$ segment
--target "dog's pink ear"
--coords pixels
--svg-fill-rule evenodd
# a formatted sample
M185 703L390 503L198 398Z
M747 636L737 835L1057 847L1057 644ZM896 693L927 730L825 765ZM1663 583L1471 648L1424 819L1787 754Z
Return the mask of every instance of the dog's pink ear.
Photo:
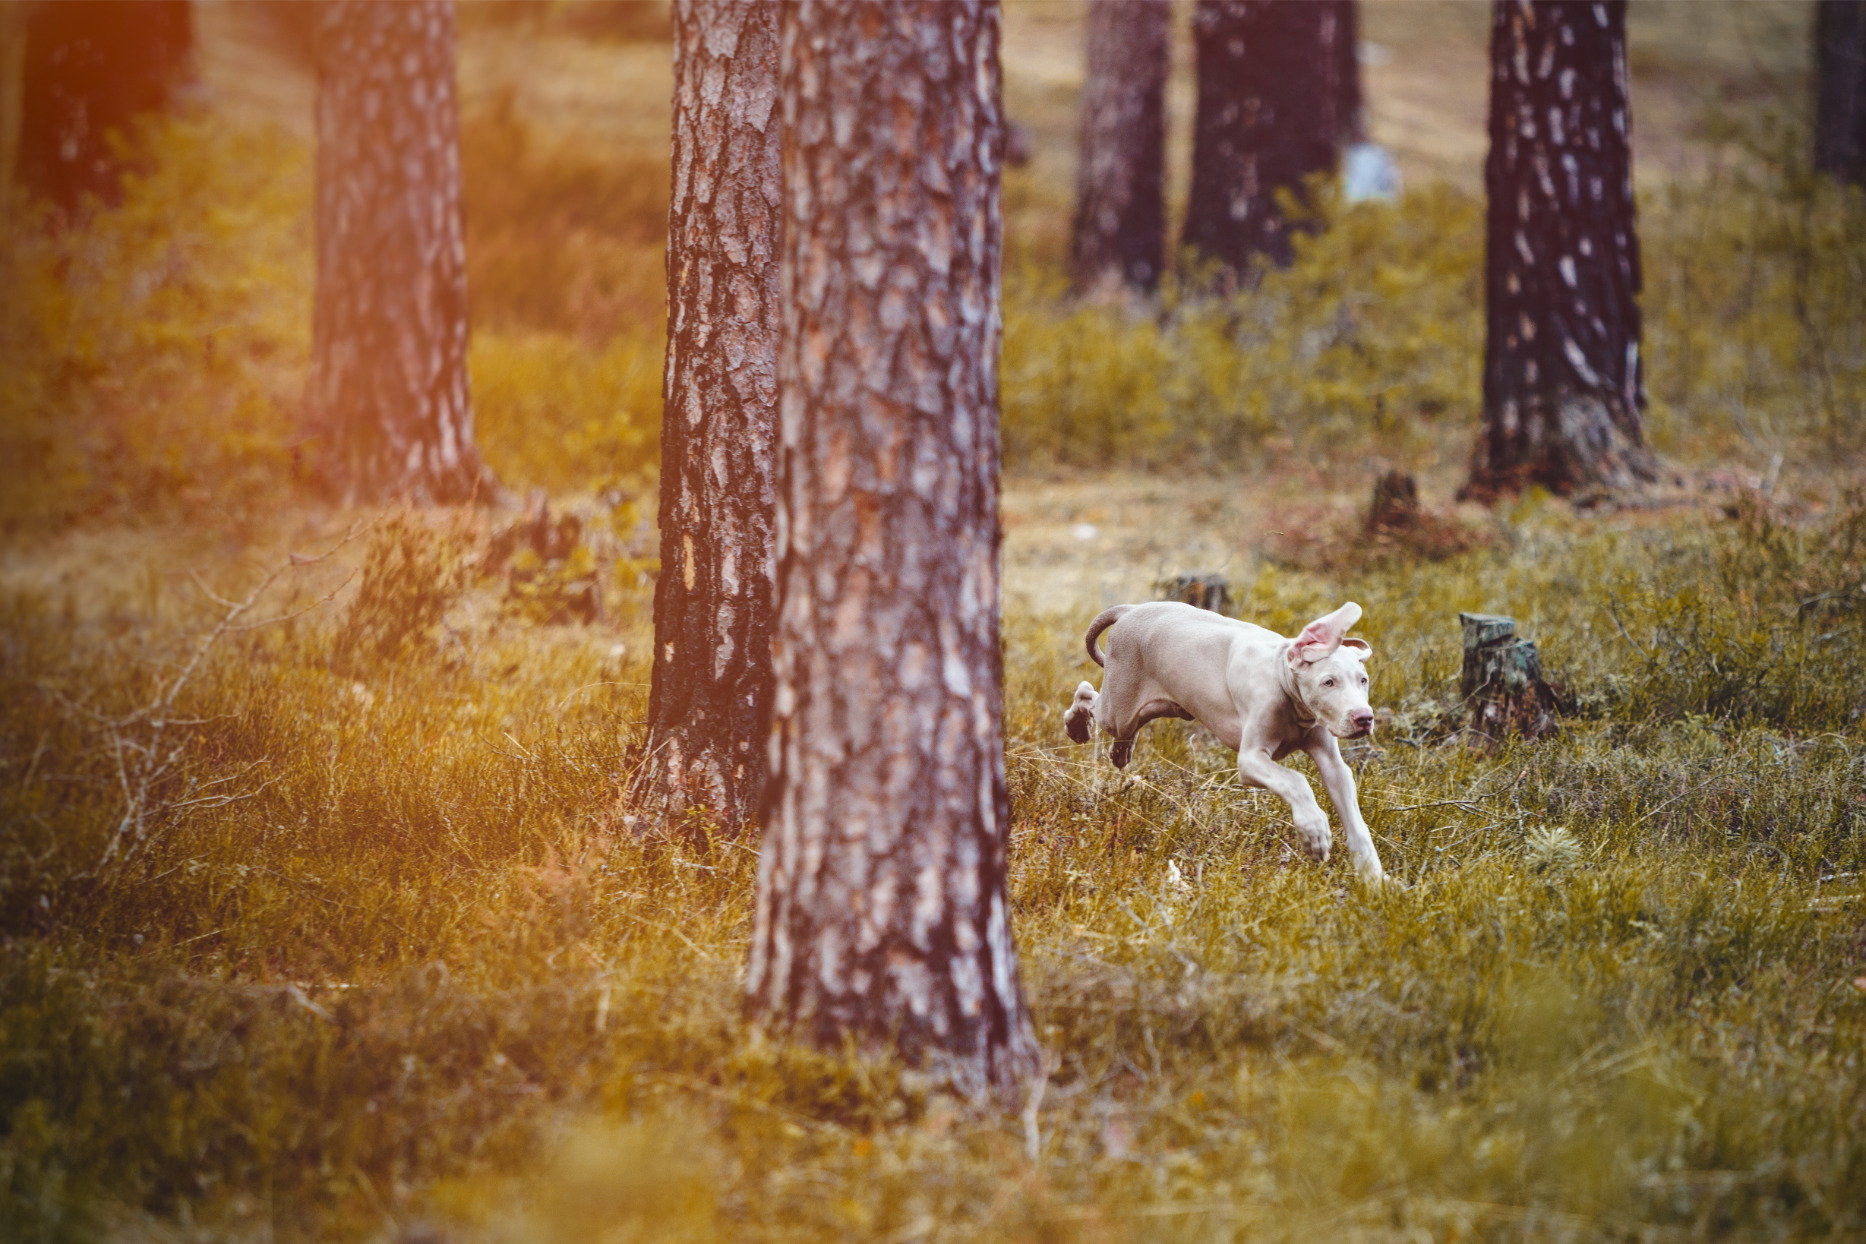
M1349 601L1337 609L1309 623L1293 642L1289 650L1289 663L1318 661L1332 654L1341 644L1346 633L1363 616L1361 606Z
M1342 640L1341 646L1364 663L1372 656L1371 646L1364 640L1348 638Z

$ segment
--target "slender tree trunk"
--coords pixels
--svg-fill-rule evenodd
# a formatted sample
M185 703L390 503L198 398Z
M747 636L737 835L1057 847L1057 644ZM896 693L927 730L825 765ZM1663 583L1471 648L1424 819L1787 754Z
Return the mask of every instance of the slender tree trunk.
M848 1035L935 1065L967 1093L1008 1095L1038 1063L1011 936L1006 881L1008 801L1002 760L998 513L1002 109L999 10L994 0L892 0L847 4L808 0L783 7L785 323L780 355L779 618L774 650L777 679L748 999L753 1015L832 1046Z
M1336 170L1347 120L1341 116L1341 45L1346 37L1340 4L1325 0L1200 0L1194 19L1197 74L1193 177L1182 240L1202 257L1220 263L1226 285L1250 284L1259 257L1282 266L1293 258L1289 223L1276 199L1280 190L1302 195L1304 179Z
M682 0L674 6L673 168L668 240L669 312L664 390L660 516L662 572L657 582L647 775L652 799L671 814L704 807L728 830L737 831L755 815L767 768L763 740L772 689L771 632L775 617L775 425L778 389L781 127L777 109L778 5L772 0Z
M1562 494L1597 487L1622 488L1655 478L1656 464L1642 437L1641 273L1632 188L1623 0L1497 0L1493 22L1486 274L1487 318L1483 421L1464 495L1483 499L1536 483Z
M1089 12L1087 76L1082 96L1080 156L1072 254L1074 286L1080 292L1124 285L1150 292L1156 287L1164 265L1165 237L1164 183L1165 109L1170 9L1167 0L1095 0Z
M1336 91L1335 115L1338 128L1338 144L1343 147L1368 140L1359 57L1359 0L1329 0L1336 9L1337 29L1332 42L1336 61L1334 84Z
M136 116L165 107L188 74L193 42L192 12L187 0L90 0L86 3L48 2L27 5L5 0L8 8L24 10L25 57L21 95L22 121L17 173L25 184L69 212L86 196L115 201L121 168L107 135L124 132Z
M1815 122L1815 167L1845 182L1866 186L1866 0L1819 0L1816 15L1815 54L1816 115Z
M25 5L21 0L0 0L0 278L6 277L5 265L9 264L13 206L19 169L26 34ZM10 288L9 282L0 288Z
M496 489L474 443L467 370L468 333L464 244L461 224L458 116L454 84L454 15L451 0L329 0L320 8L317 116L317 275L311 410L343 489L353 498L405 497L420 502L452 503L488 497Z

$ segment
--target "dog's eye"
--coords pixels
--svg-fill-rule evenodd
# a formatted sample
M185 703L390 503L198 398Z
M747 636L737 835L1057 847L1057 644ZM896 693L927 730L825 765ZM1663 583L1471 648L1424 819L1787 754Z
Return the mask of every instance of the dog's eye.
M1335 686L1335 679L1331 678L1326 678L1322 685L1326 688L1331 688Z
M1360 680L1363 686L1368 685L1369 680L1367 676L1363 675Z

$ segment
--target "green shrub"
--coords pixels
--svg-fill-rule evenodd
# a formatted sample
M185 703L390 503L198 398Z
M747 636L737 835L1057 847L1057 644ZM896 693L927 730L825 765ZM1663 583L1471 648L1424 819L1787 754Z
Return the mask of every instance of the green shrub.
M1071 305L1060 279L1027 266L1007 280L1003 412L1006 461L1014 466L1232 467L1254 459L1268 441L1334 452L1417 446L1438 419L1473 426L1478 406L1483 333L1481 292L1482 204L1437 185L1394 204L1325 205L1326 229L1299 238L1297 260L1288 270L1268 272L1257 289L1225 300L1180 293L1170 285L1160 305Z

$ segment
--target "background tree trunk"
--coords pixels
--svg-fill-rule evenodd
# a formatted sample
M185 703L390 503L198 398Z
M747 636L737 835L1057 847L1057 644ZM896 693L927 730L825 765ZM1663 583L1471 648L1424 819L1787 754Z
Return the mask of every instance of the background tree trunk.
M1166 0L1095 0L1088 14L1088 67L1081 108L1081 133L1076 212L1073 224L1072 264L1074 284L1079 293L1122 284L1150 292L1156 287L1164 265L1165 240L1164 179L1165 129L1164 99L1168 65L1170 8Z
M1221 263L1227 285L1250 284L1252 263L1260 256L1282 266L1293 258L1288 223L1275 197L1280 189L1301 193L1305 177L1335 171L1349 120L1340 116L1343 28L1340 5L1326 0L1200 0L1194 19L1197 83L1192 183L1182 241L1203 257Z
M314 321L312 410L342 486L351 498L405 497L422 502L452 503L490 495L496 488L475 447L468 382L465 256L461 221L458 117L454 83L454 15L451 0L413 0L389 4L358 0L330 0L320 8L317 113L317 279Z
M966 1092L1007 1094L1038 1064L1010 930L1005 878L1009 812L1002 757L998 513L1002 111L998 6L990 0L895 0L847 5L810 0L783 8L785 321L780 357L779 620L774 649L777 680L748 999L753 1014L832 1046L849 1034L934 1064Z
M106 137L113 131L124 132L136 116L165 107L188 74L193 44L192 12L187 0L95 0L24 5L4 0L9 9L23 9L26 47L21 96L22 121L17 174L26 185L69 212L88 194L113 202L118 195L119 162Z
M1486 498L1536 483L1562 494L1593 487L1621 488L1655 477L1655 463L1642 438L1640 263L1632 191L1624 0L1496 0L1493 16L1486 268L1487 324L1483 420L1464 496Z
M19 0L0 0L0 266L10 261L13 205L19 180L25 46L26 40L25 4ZM4 268L0 267L0 278L7 277Z
M1336 10L1337 27L1332 45L1336 60L1334 83L1336 91L1335 116L1338 127L1338 143L1342 148L1368 139L1359 54L1358 0L1330 0Z
M669 312L664 389L660 515L662 573L657 580L647 773L651 798L671 814L701 806L734 832L755 815L767 767L763 736L773 684L770 647L775 611L775 425L778 385L781 126L777 110L778 6L768 0L680 0L673 8L675 66L672 181L668 240Z
M1815 167L1845 182L1866 185L1866 0L1818 0L1816 17L1815 54L1816 116L1815 121Z

